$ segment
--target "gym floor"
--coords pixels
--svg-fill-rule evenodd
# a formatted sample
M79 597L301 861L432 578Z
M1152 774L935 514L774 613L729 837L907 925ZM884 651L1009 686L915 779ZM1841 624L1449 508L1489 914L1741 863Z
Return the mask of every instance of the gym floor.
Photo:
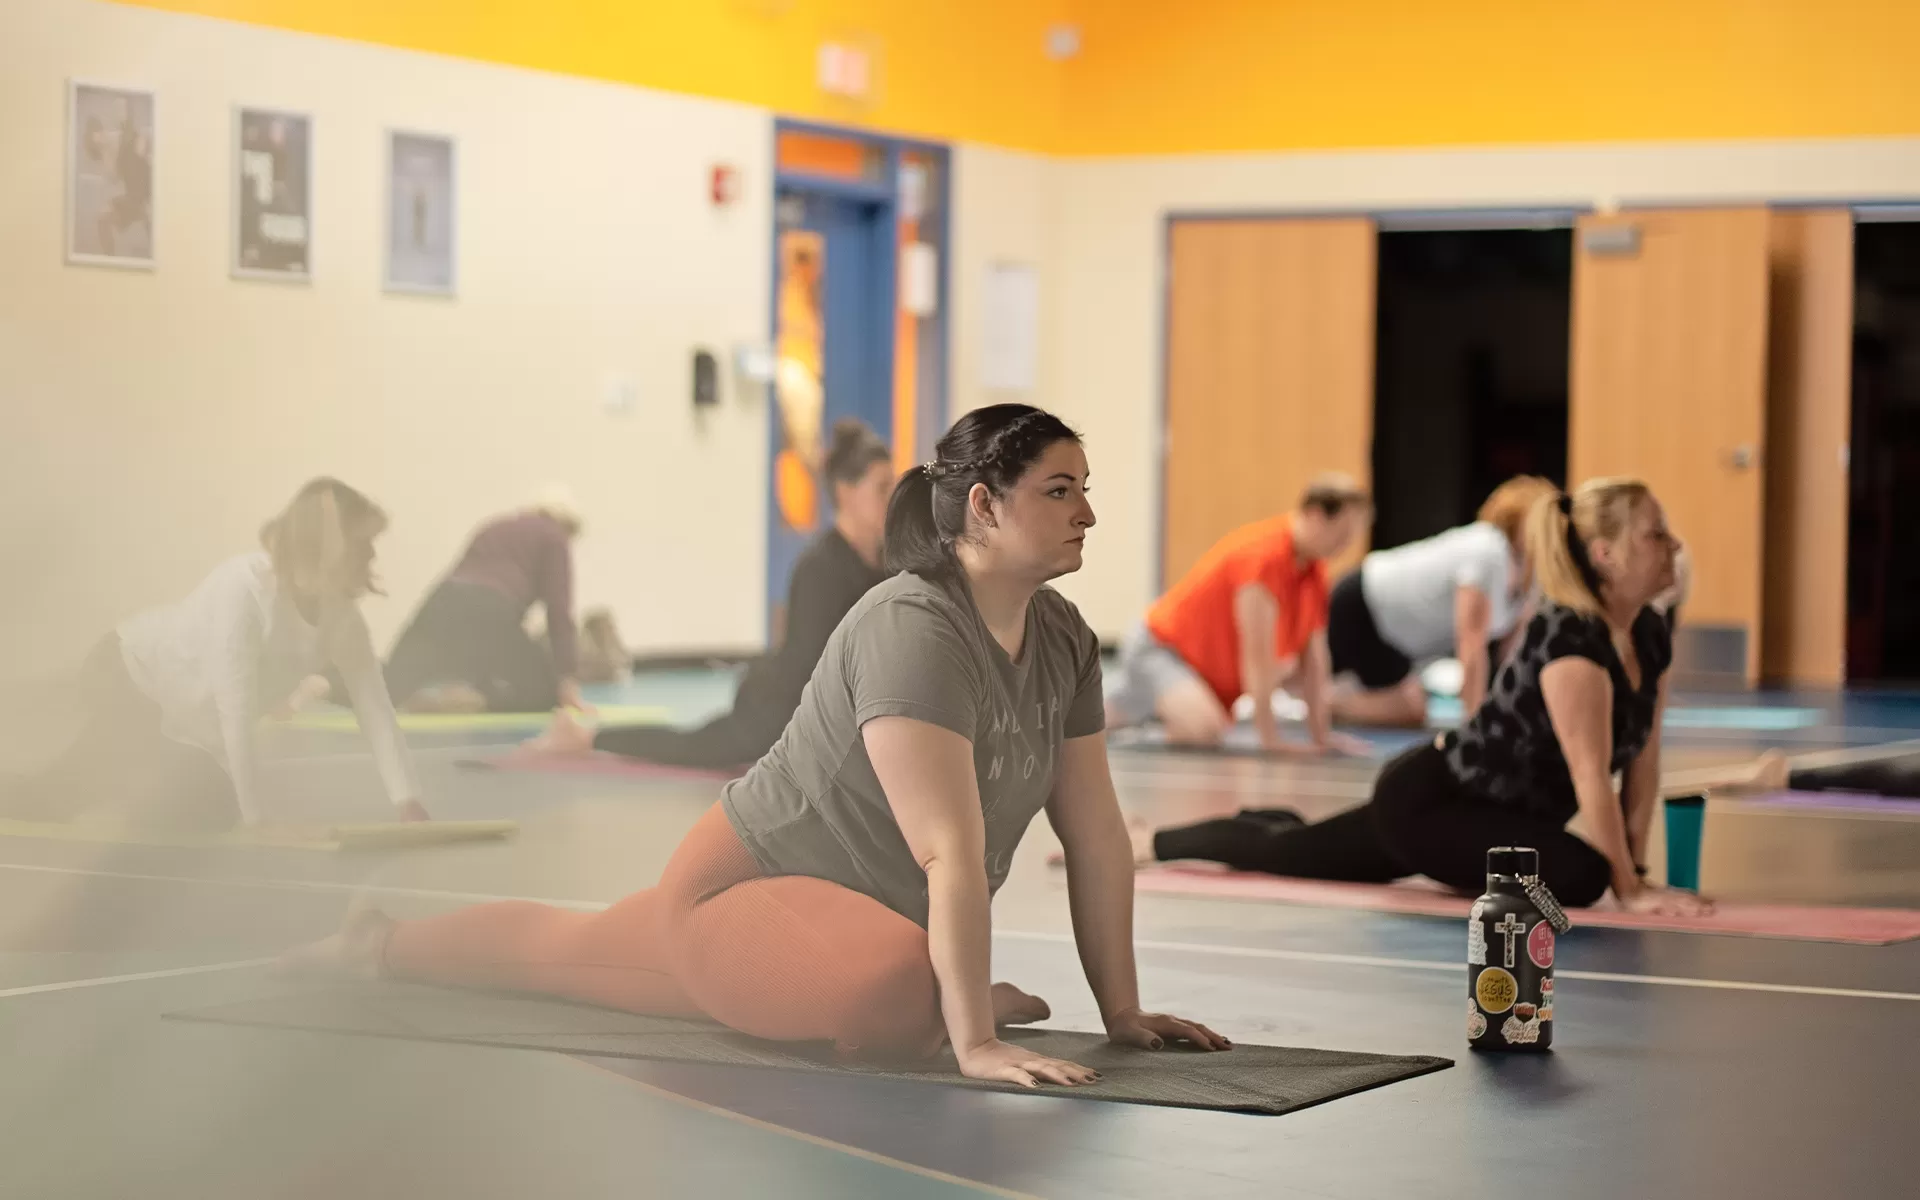
M364 892L401 917L508 895L597 905L647 885L718 790L711 782L481 772L457 763L511 735L413 737L432 808L445 818L515 817L523 828L513 841L373 856L239 848L203 850L0 837L0 1193L10 1197L739 1197L1152 1196L1296 1198L1685 1195L1764 1197L1903 1193L1920 1171L1920 1143L1907 1130L1920 1054L1920 942L1879 947L1578 928L1561 941L1555 1053L1530 1057L1473 1056L1462 1044L1462 932L1454 921L1143 894L1137 928L1146 1002L1201 1018L1240 1041L1454 1057L1455 1068L1276 1118L961 1091L908 1084L234 1028L164 1020L162 1014L288 988L266 966L281 949L331 931L351 898ZM1903 813L1715 812L1709 818L1704 889L1724 896L1920 906L1920 819ZM1359 801L1377 762L1298 764L1117 749L1114 766L1124 804L1158 822L1283 803L1318 817ZM1671 770L1747 757L1763 744L1806 750L1920 737L1920 697L1687 697L1668 739ZM1070 941L1063 880L1044 861L1054 839L1039 822L996 906L995 974L1049 998L1056 1026L1098 1028ZM373 769L350 734L284 736L273 780L290 813L378 819ZM644 676L617 698L666 705L688 722L726 700L730 677L718 671Z

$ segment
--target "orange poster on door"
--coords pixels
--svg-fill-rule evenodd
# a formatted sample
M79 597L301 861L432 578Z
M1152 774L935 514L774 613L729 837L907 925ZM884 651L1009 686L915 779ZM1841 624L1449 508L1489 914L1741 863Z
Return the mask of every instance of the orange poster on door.
M800 532L812 531L819 517L818 473L821 467L824 402L823 361L824 333L823 289L825 244L819 232L792 229L781 234L778 312L776 394L784 440L774 459L774 484L778 510L788 527Z

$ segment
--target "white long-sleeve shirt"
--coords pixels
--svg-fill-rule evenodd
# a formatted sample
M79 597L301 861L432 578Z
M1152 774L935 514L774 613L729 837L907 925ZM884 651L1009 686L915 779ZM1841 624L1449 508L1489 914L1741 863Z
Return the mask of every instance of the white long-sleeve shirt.
M117 629L130 678L161 709L163 733L174 740L205 749L221 762L231 776L242 818L250 824L260 820L255 731L265 704L284 699L300 680L334 666L346 685L361 729L368 738L388 797L397 806L418 798L419 788L369 633L357 606L347 602L310 624L282 590L267 553L258 550L223 562L184 600L131 617Z

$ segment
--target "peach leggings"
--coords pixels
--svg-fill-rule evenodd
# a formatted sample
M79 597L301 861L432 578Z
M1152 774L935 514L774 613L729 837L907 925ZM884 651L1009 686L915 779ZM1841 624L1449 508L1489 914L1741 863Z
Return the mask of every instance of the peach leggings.
M888 1057L928 1056L943 1044L943 1026L925 930L869 896L815 877L765 876L717 804L694 826L669 860L658 885L592 914L523 901L492 903L395 926L383 962L390 977L438 984L545 994L643 1014L711 1018L743 1033L771 1040L832 1040L843 1052Z

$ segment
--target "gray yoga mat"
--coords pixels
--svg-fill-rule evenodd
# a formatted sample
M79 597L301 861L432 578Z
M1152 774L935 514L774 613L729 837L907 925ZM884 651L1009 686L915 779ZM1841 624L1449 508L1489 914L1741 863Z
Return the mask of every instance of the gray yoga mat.
M442 989L408 984L367 984L299 992L168 1014L171 1019L547 1051L574 1054L823 1072L1033 1094L1016 1085L968 1080L958 1074L949 1055L923 1064L889 1065L839 1061L825 1045L763 1042L705 1022L641 1016L547 999ZM1237 1044L1233 1050L1219 1053L1173 1050L1148 1052L1112 1046L1096 1034L1023 1028L1006 1032L1008 1039L1050 1056L1066 1058L1102 1072L1101 1082L1073 1089L1043 1087L1040 1093L1098 1100L1276 1115L1450 1067L1449 1059Z

